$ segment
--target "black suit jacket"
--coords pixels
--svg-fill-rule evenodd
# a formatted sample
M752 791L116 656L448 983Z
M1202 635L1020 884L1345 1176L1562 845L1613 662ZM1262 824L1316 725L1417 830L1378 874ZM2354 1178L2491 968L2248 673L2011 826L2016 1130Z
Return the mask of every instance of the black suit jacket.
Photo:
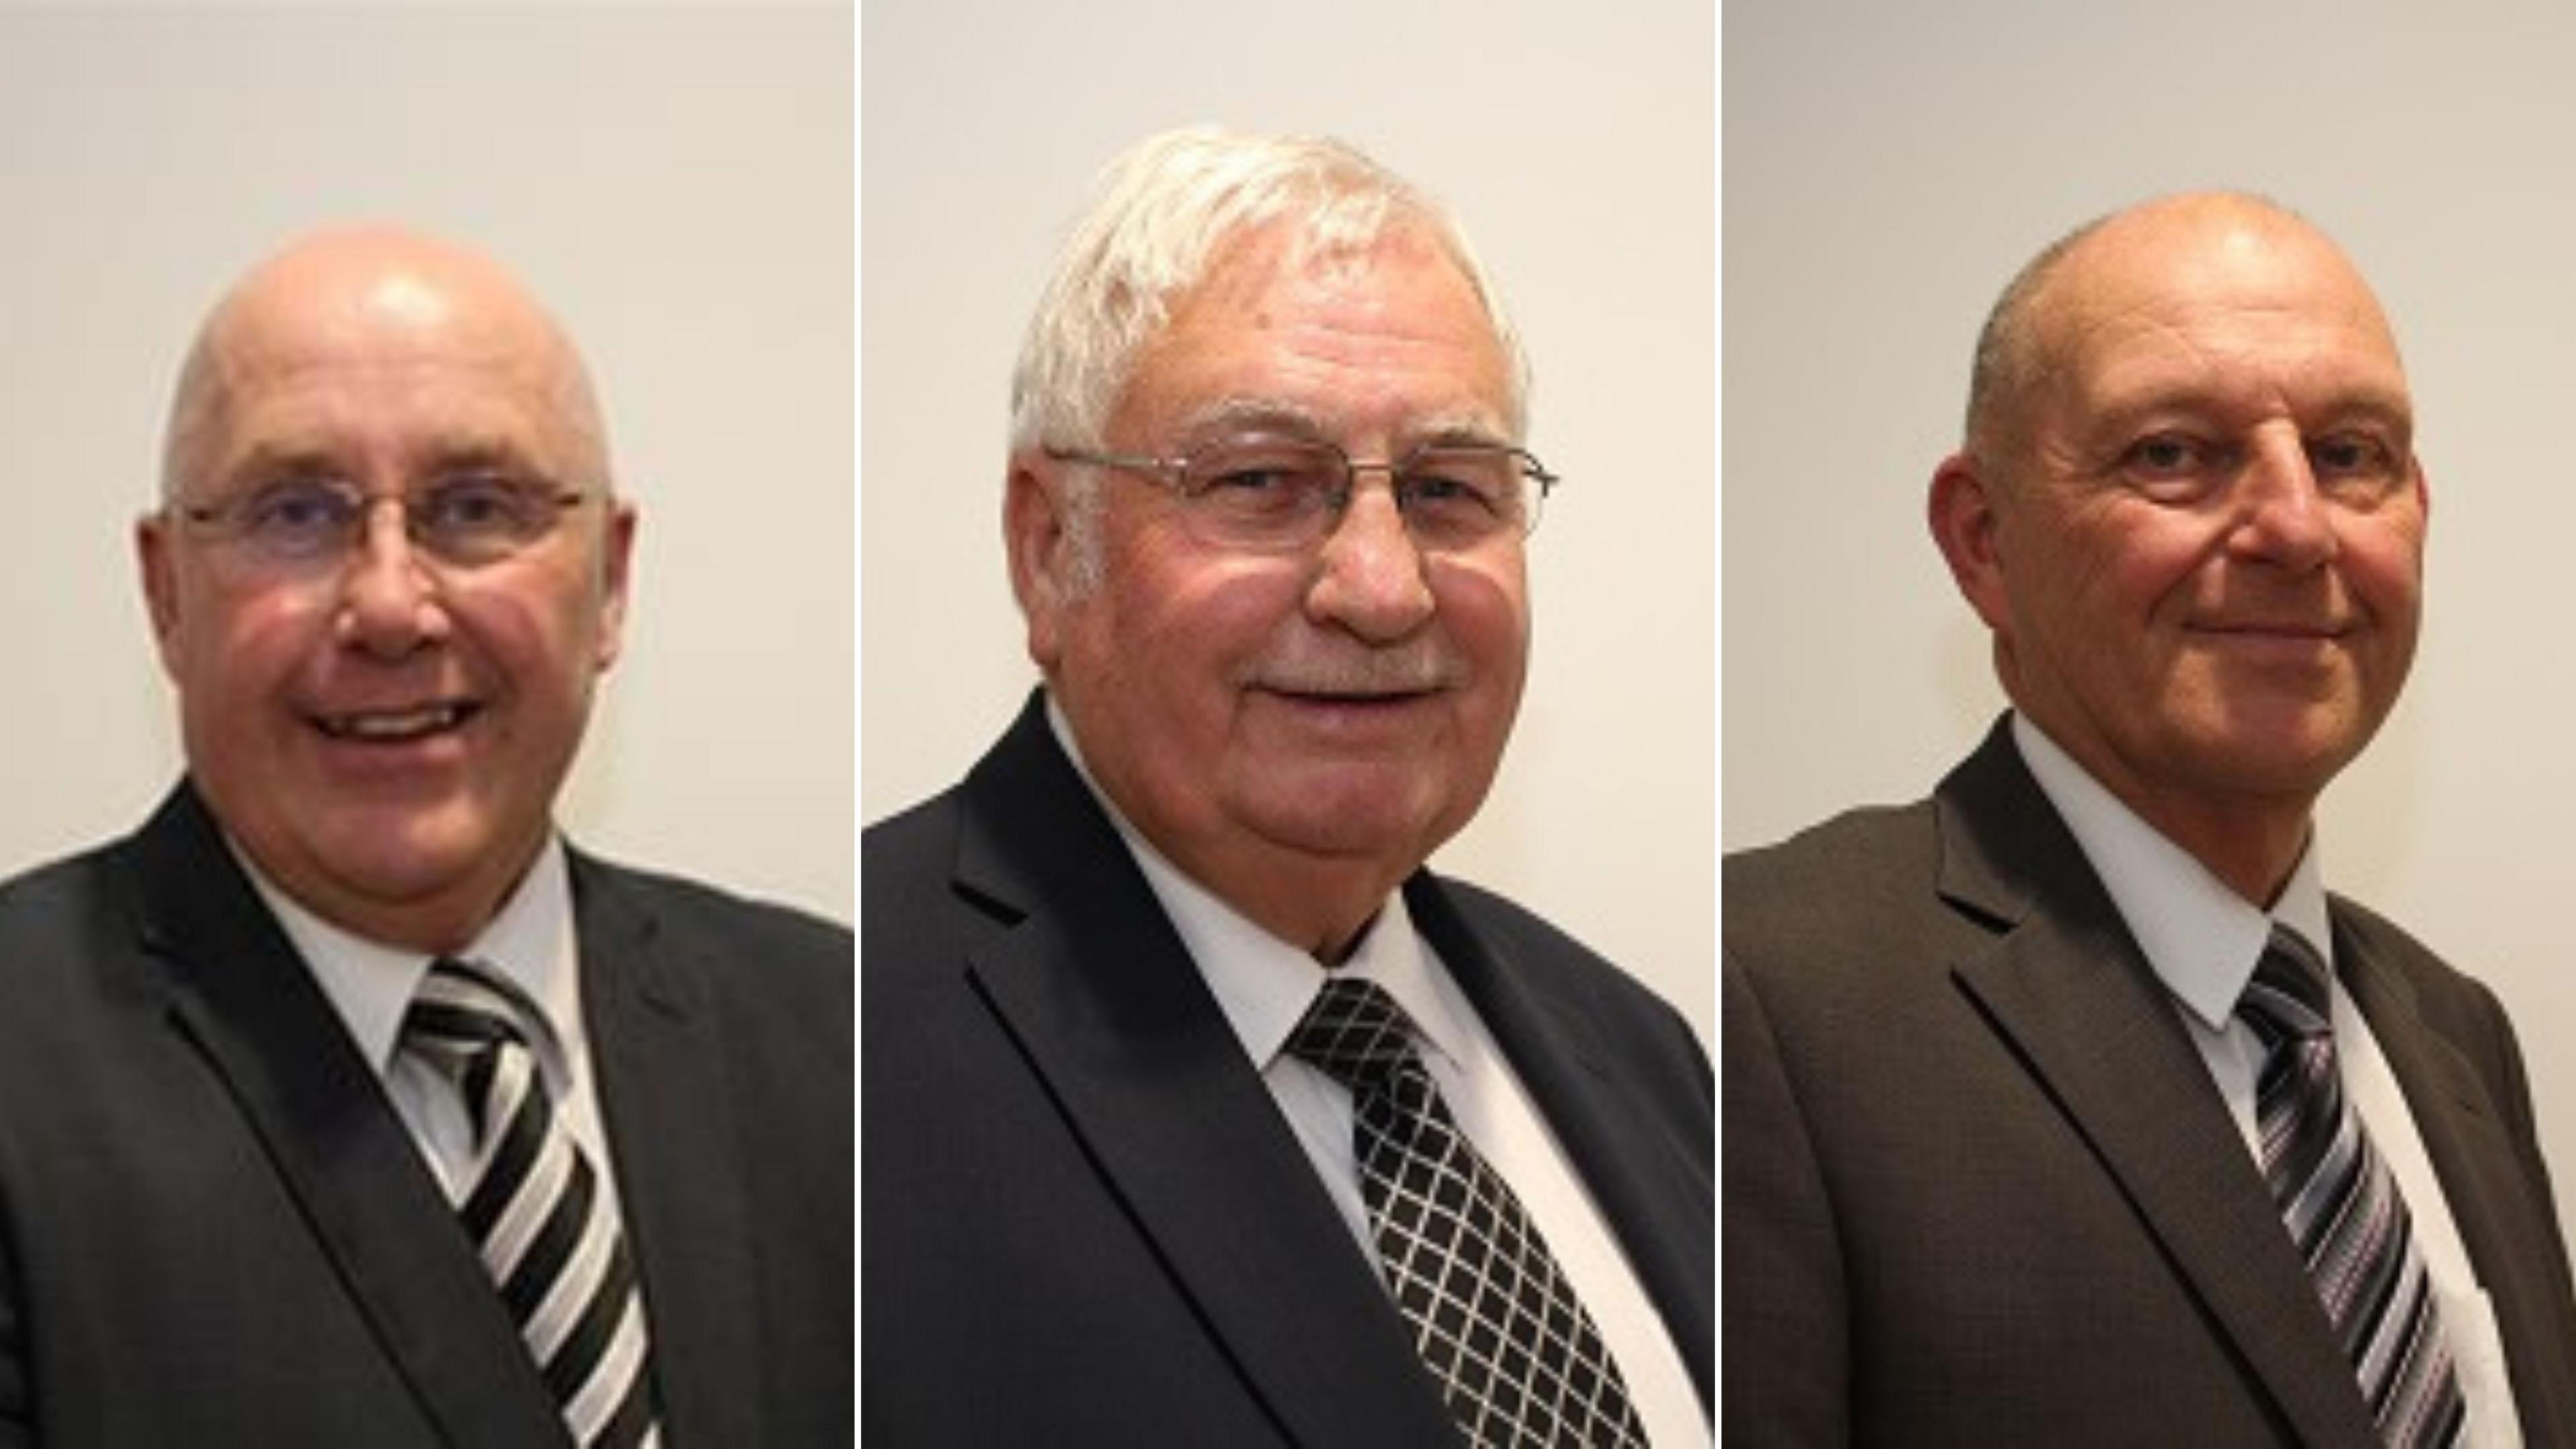
M1455 1432L1397 1314L1127 850L1054 740L1037 699L960 787L865 834L863 845L863 1430L889 1444L1418 1446L1453 1443ZM1712 1327L1711 1081L1704 1053L1672 1010L1563 935L1495 897L1424 874L1406 885L1408 908L1504 1048L1577 1166L1707 1396Z
M1854 813L1724 865L1725 1425L1729 1442L1768 1444L2375 1444L2356 1385L2240 1135L2166 994L2074 840L2001 727L1923 803ZM2338 898L2331 903L2337 965L2396 1075L2498 1322L2528 1443L2576 1445L2576 1304L2512 1030L2494 997L2381 918Z
M197 797L183 785L137 836L0 887L0 1446L556 1445L567 1441L555 1408L436 1182L333 1009L233 860ZM573 855L572 876L588 1036L629 1239L646 1303L666 1443L676 1446L846 1445L850 1438L849 934L840 927Z

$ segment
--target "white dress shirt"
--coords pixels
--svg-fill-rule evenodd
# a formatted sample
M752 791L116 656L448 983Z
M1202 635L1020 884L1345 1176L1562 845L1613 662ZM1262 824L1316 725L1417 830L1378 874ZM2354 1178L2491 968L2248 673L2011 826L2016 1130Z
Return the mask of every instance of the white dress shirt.
M1710 1444L1712 1432L1682 1358L1594 1201L1484 1025L1431 947L1414 929L1400 892L1391 895L1337 975L1364 977L1387 991L1411 1018L1423 1062L1461 1131L1518 1196L1597 1326L1651 1443L1662 1448ZM1092 782L1066 724L1050 698L1048 715L1057 737L1118 829L1372 1268L1379 1261L1360 1189L1351 1094L1321 1070L1283 1048L1327 978L1312 956L1263 930L1182 872L1140 836Z
M2014 714L2013 737L2035 778L2068 825L2147 959L2170 993L2252 1155L2260 1163L2254 1089L2264 1050L2235 1010L2277 923L2296 931L2329 967L2332 1023L2339 1074L2373 1144L2390 1168L2410 1213L2469 1414L2465 1443L2485 1449L2509 1449L2522 1443L2493 1310L2471 1264L2401 1090L2363 1016L2333 971L2333 938L2313 838L2270 912L2254 907L2116 798L2025 717Z
M446 1187L472 1158L472 1125L458 1083L418 1054L399 1050L402 1022L434 958L426 954L369 941L321 919L267 880L236 845L233 852L342 1019L364 1059L374 1068L432 1171ZM497 914L458 958L483 965L516 991L539 1015L530 1044L559 1117L592 1164L600 1192L615 1211L616 1184L593 1085L581 1006L578 952L566 861L560 839L550 836L539 857Z

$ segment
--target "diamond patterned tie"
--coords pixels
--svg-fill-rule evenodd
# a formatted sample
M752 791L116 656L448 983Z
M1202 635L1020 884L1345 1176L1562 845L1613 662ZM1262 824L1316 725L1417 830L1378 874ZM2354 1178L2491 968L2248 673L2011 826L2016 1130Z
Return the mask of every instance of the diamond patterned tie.
M457 1211L564 1415L572 1441L582 1447L657 1445L644 1318L632 1268L610 1205L598 1196L595 1170L560 1121L528 1041L518 998L477 966L444 958L432 964L404 1023L404 1043L457 1081L474 1125L474 1157L450 1185Z
M2462 1439L2466 1415L2428 1276L2393 1174L2368 1139L2359 1115L2344 1096L2332 1035L2327 969L2300 935L2278 925L2237 1011L2267 1051L2257 1079L2256 1106L2260 1156L2267 1183L2357 1376L2382 1438L2390 1445L2452 1445Z
M1516 1196L1458 1130L1414 1048L1403 1011L1378 985L1354 978L1333 978L1327 983L1286 1045L1352 1091L1362 1194L1385 1278L1414 1333L1417 1347L1469 1442L1479 1446L1644 1446L1645 1438L1618 1371L1590 1319Z

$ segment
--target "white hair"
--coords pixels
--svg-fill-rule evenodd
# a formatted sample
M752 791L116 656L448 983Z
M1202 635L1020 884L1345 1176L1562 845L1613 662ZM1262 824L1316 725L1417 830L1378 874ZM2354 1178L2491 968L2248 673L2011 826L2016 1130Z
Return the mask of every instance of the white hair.
M1516 439L1526 428L1528 369L1518 338L1485 271L1449 212L1425 193L1346 143L1324 138L1258 136L1194 127L1147 137L1103 172L1096 201L1065 246L1028 329L1011 385L1013 447L1102 447L1103 431L1143 349L1168 321L1171 304L1199 283L1225 243L1281 223L1309 256L1365 252L1393 230L1416 229L1450 257L1473 289L1510 364L1506 420Z

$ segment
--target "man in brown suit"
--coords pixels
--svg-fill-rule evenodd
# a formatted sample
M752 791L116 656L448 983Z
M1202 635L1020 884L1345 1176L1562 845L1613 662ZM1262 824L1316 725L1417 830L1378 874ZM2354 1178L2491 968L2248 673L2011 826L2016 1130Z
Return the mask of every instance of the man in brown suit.
M1928 521L1961 590L1987 626L2012 712L1924 803L1848 814L1780 845L1730 858L1724 871L1724 1394L1727 1439L1743 1443L2312 1444L2576 1442L2576 1307L2515 1037L2495 997L2383 920L2322 887L2312 806L2394 704L2416 644L2427 499L2405 379L2389 327L2365 282L2325 236L2267 201L2206 193L2153 201L2092 223L2040 254L2006 290L1981 335L1963 448L1935 470ZM2300 978L2316 992L2304 1027L2285 1030L2286 1007Z

